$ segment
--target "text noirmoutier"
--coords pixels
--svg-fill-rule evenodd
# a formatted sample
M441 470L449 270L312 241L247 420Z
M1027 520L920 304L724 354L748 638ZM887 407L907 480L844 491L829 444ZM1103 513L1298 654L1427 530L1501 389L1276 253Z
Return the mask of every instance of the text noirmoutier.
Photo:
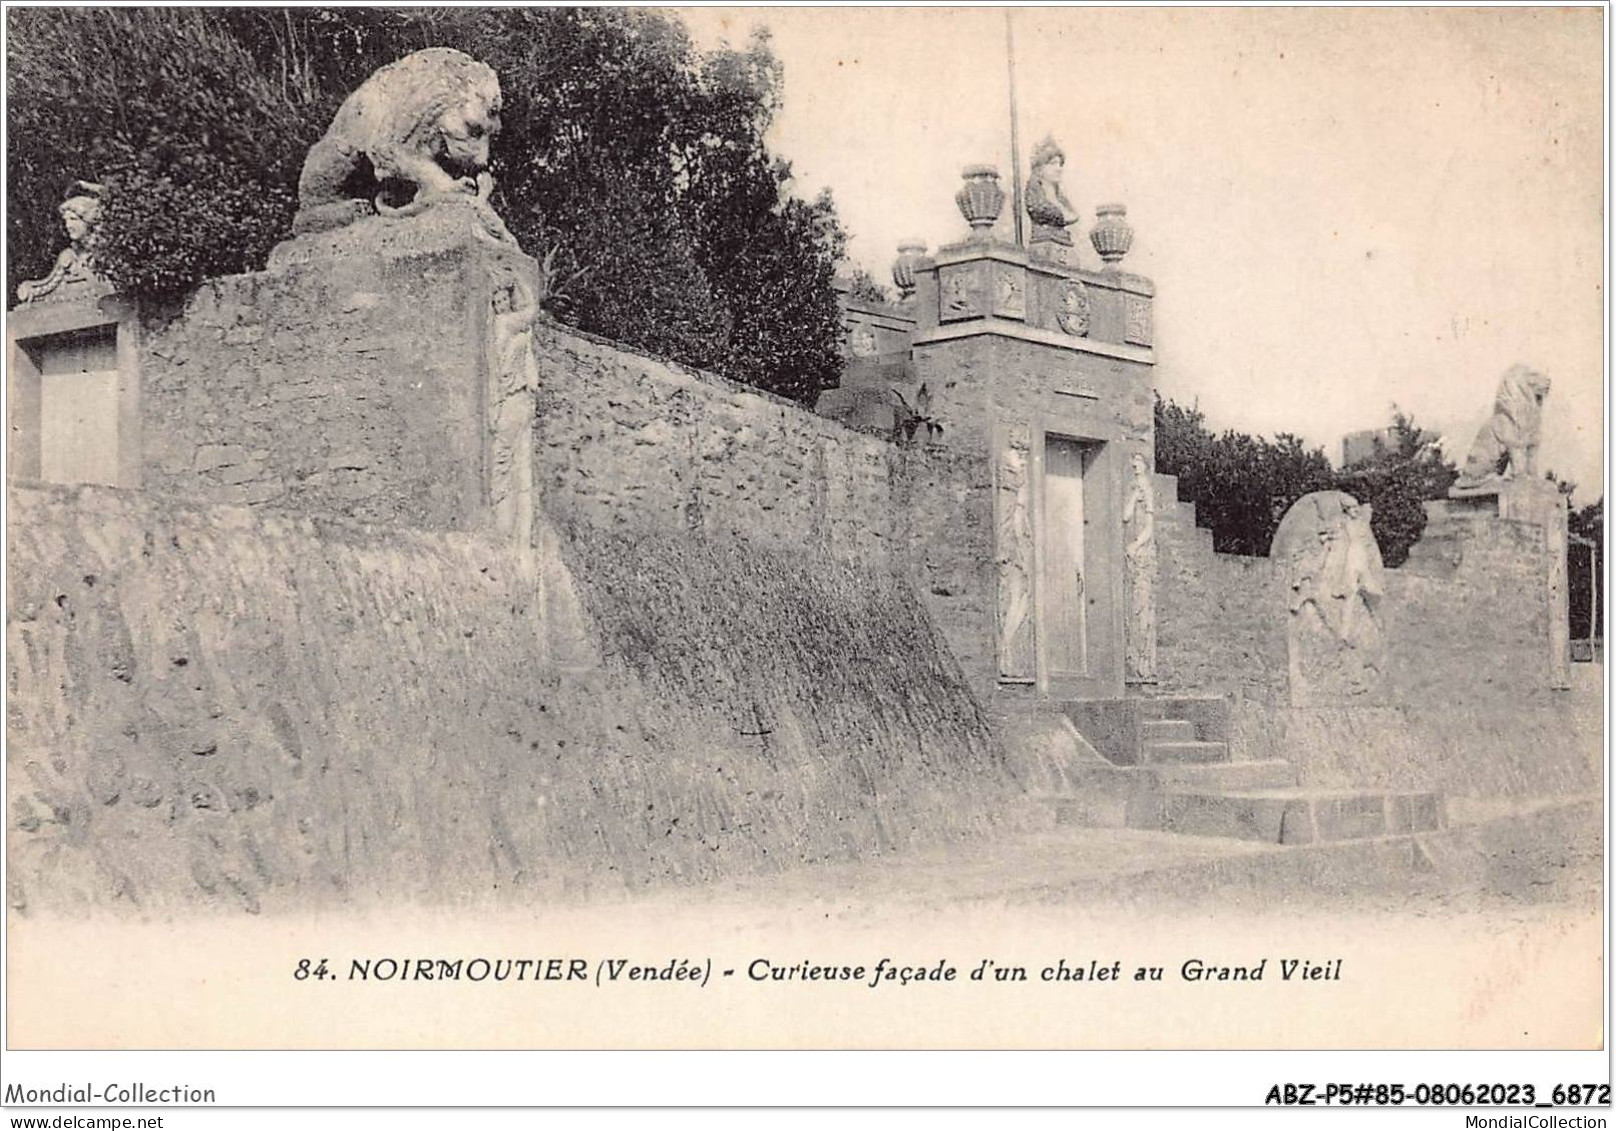
M960 965L947 959L906 964L884 956L870 964L822 963L809 960L785 963L762 957L733 967L717 966L712 958L681 958L639 963L625 958L351 958L347 978L357 982L506 982L589 983L599 986L615 983L691 983L705 986L715 973L721 978L758 983L844 983L875 987L960 982L1072 982L1081 983L1162 982L1172 968L1178 980L1194 983L1264 982L1340 982L1343 977L1343 959L1282 957L1235 964L1188 958L1174 967L1125 963L1120 959L1093 959L1024 964L983 957Z

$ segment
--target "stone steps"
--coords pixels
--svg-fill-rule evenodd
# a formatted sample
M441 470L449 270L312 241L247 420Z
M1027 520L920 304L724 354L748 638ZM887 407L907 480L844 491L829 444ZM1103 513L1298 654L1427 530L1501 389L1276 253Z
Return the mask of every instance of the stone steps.
M1194 724L1187 719L1169 719L1143 720L1140 725L1142 738L1145 743L1195 741L1198 737Z
M1401 835L1440 830L1445 824L1440 794L1308 789L1292 787L1248 790L1170 788L1157 795L1137 799L1128 809L1129 826L1196 836L1224 837L1285 845L1300 845Z
M1288 788L1296 786L1296 769L1291 763L1281 760L1231 761L1196 764L1165 764L1141 768L1138 772L1142 777L1147 776L1157 790L1181 792L1239 792Z
M1184 740L1146 742L1141 748L1141 764L1147 766L1170 764L1200 764L1229 762L1229 753L1227 743L1196 740Z

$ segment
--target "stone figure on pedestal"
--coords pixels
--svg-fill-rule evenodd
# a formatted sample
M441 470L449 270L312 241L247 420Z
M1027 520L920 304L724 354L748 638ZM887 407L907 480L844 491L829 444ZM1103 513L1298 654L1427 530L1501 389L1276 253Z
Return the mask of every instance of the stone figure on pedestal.
M1536 477L1536 455L1540 441L1542 405L1550 389L1550 379L1525 365L1515 364L1506 371L1497 389L1492 415L1476 436L1454 489L1464 491L1518 478Z
M341 227L368 215L399 216L413 215L445 198L475 201L488 235L501 242L515 242L487 202L494 186L488 171L490 141L500 128L501 92L496 74L485 64L450 48L431 48L407 56L377 70L345 100L324 136L309 150L299 180L299 210L294 220L294 232L301 234Z
M1064 152L1051 137L1046 137L1032 152L1031 171L1026 189L1026 211L1033 224L1028 245L1036 255L1063 263L1071 262L1073 240L1067 228L1078 220L1078 212L1068 201L1061 183L1065 162Z
M1150 683L1156 680L1156 622L1155 581L1157 570L1157 552L1155 540L1155 497L1149 464L1143 452L1135 452L1131 457L1132 479L1123 507L1122 520L1132 531L1125 548L1126 573L1129 595L1129 619L1126 635L1127 681L1135 683Z
M17 289L18 300L25 303L66 296L77 285L87 284L99 279L89 263L88 246L100 219L102 186L91 182L76 181L72 192L58 208L70 245L59 254L50 272L42 279L21 282Z

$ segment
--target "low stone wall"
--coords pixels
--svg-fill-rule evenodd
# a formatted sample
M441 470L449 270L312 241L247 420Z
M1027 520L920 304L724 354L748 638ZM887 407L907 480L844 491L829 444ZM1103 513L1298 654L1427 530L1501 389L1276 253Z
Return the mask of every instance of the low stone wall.
M1268 701L1285 697L1287 686L1285 599L1269 559L1214 552L1211 531L1195 525L1195 505L1177 501L1177 478L1158 474L1156 478L1158 559L1157 620L1159 689L1168 693L1222 693Z
M1548 689L1547 557L1539 528L1494 518L1467 520L1455 536L1444 539L1441 559L1416 551L1404 568L1386 571L1380 618L1388 641L1386 702L1414 706L1488 705L1503 697L1524 702ZM1159 475L1158 537L1160 552L1158 640L1162 690L1216 691L1258 701L1281 702L1288 698L1286 637L1288 597L1268 558L1227 555L1212 551L1211 532L1194 526L1194 505L1175 502L1176 480Z
M1231 743L1241 758L1288 760L1297 766L1304 785L1436 789L1461 798L1558 796L1598 791L1601 780L1601 699L1590 670L1571 691L1550 691L1546 554L1541 529L1522 523L1476 517L1443 532L1440 549L1418 549L1404 568L1386 571L1381 617L1387 638L1386 695L1380 705L1294 707L1289 704L1286 668L1286 595L1268 560L1213 553L1210 532L1194 528L1193 506L1171 503L1177 483L1159 476L1160 506L1159 648L1163 691L1221 692L1231 696Z
M545 510L559 518L609 529L694 530L902 567L906 494L903 451L884 440L847 429L791 402L554 325L542 327L537 338L540 374L535 435L536 494Z
M906 583L788 545L765 548L725 537L580 528L570 538L544 529L536 556L469 535L393 530L173 501L109 489L14 489L9 528L9 899L19 909L212 904L248 908L381 900L528 899L703 878L855 856L1048 820L1024 802L958 669Z

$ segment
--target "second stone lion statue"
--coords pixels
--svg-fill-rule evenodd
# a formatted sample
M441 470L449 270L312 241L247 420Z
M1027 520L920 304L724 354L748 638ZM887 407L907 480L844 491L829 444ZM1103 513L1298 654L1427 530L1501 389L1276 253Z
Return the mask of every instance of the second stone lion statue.
M300 234L338 228L370 214L410 214L446 197L468 197L485 207L491 233L508 242L510 236L486 204L493 183L488 171L491 140L500 128L501 90L493 69L454 48L429 48L404 57L377 70L345 100L323 137L308 151L298 184L299 206L293 230Z
M1540 441L1543 403L1550 389L1550 379L1527 366L1516 363L1506 371L1497 389L1492 415L1479 431L1468 454L1456 487L1462 489L1510 478L1532 478L1536 476L1536 455Z

